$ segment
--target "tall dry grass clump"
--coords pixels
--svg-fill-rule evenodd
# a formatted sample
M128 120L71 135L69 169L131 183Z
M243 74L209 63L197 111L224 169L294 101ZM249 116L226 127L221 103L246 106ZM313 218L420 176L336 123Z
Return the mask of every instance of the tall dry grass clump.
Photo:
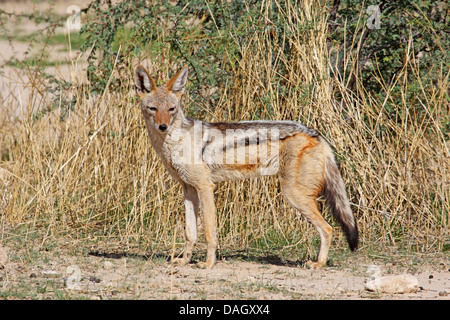
M449 112L448 95L448 73L439 74L433 87L420 86L416 88L424 99L416 99L414 106L403 98L393 111L385 107L394 100L393 94L405 97L410 96L408 80L413 79L420 84L419 63L412 46L408 46L403 67L392 83L382 85L383 100L377 99L363 87L357 77L354 89L348 89L349 74L341 74L332 66L327 40L328 12L314 1L302 1L295 5L281 7L268 0L260 10L269 23L273 14L286 21L286 32L278 33L270 29L249 34L245 44L236 40L240 60L228 70L235 81L221 85L217 107L198 111L206 121L231 121L255 119L296 120L317 130L334 146L361 234L362 247L396 246L416 250L441 250L449 244L450 174L450 158L440 124ZM169 176L152 150L135 96L130 67L120 90L108 90L93 96L89 84L78 83L65 93L69 97L76 97L76 105L62 120L58 109L36 118L36 111L43 110L48 106L50 97L44 94L35 73L27 74L32 84L25 94L30 97L40 96L41 100L30 98L20 104L18 99L4 99L0 111L0 211L2 228L19 227L24 236L33 233L42 234L44 241L61 236L90 241L98 246L119 243L155 252L171 248L176 229L176 243L183 242L184 214L182 190ZM290 249L305 243L309 255L314 255L314 229L285 203L280 194L277 180L272 177L219 184L215 193L220 230L219 239L221 250L255 248ZM182 63L159 57L143 61L152 73L162 70L175 71ZM339 230L335 229L334 246L346 246ZM193 93L189 92L184 100L187 111L194 104ZM351 66L357 58L349 54L343 62ZM281 68L286 71L283 75L283 91L278 87ZM290 53L273 43L289 44ZM19 107L24 111L21 117L11 116ZM304 29L295 28L299 23L310 26ZM357 42L363 33L353 36ZM172 74L163 74L165 81Z

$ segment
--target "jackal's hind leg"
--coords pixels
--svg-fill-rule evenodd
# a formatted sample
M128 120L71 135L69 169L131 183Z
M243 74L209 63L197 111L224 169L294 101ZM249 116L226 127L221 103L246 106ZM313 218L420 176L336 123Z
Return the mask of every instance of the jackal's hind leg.
M213 184L211 186L199 189L198 188L198 192L200 203L201 208L203 215L205 235L207 244L207 255L206 262L199 262L198 265L199 267L209 269L214 265L216 258L216 251L218 243L217 240L217 234L216 227L217 229L216 215L213 191Z
M307 261L307 267L318 268L325 267L327 261L328 253L332 237L332 228L325 220L322 216L318 207L315 197L311 195L311 190L305 189L301 185L286 183L282 184L283 193L291 205L296 209L316 228L319 233L321 241L319 254L318 255L317 262Z

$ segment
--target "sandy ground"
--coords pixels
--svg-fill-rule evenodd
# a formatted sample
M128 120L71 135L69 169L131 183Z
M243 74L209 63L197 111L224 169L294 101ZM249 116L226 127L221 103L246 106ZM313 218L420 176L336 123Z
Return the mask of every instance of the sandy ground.
M180 267L175 267L169 263L170 254L156 254L152 256L130 251L111 252L99 250L94 247L88 249L73 242L66 241L37 249L36 245L28 243L19 249L13 246L5 248L9 259L0 266L0 298L9 299L173 299L181 300L226 299L286 300L301 299L332 299L336 300L385 299L440 299L450 300L450 261L448 256L427 255L423 254L372 256L361 252L354 254L346 253L344 258L323 269L317 270L305 268L303 262L286 260L274 254L257 256L243 252L221 256L215 266L210 270L197 268L195 263ZM414 293L395 294L369 291L365 289L365 281L369 276L367 272L368 268L374 265L379 266L382 276L406 274L413 275L419 281L419 290ZM202 254L201 248L196 254Z

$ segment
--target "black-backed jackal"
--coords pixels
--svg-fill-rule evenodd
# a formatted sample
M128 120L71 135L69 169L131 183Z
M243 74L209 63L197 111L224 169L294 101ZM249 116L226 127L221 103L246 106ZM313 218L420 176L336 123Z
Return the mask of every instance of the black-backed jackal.
M312 223L320 234L321 243L317 261L308 264L313 267L321 267L326 265L328 252L332 236L332 228L323 218L316 202L318 196L323 195L333 215L342 227L351 250L356 250L358 243L358 232L356 222L350 207L343 181L337 166L330 146L318 132L294 121L245 121L234 123L209 123L189 118L184 115L180 101L185 89L188 72L187 66L183 68L164 86L158 87L144 67L138 65L135 76L136 85L141 103L141 108L152 144L171 176L183 185L186 221L186 246L182 258L176 259L175 263L185 264L190 262L194 246L197 239L197 219L200 209L203 214L204 226L207 245L207 259L200 266L210 268L214 265L216 257L217 239L216 228L217 224L213 190L215 183L222 181L248 178L266 175L278 175L282 191L288 202Z

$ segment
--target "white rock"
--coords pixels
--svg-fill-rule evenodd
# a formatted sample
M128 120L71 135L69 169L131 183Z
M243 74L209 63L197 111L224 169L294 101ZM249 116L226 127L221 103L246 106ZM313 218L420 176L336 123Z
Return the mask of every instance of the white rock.
M386 293L406 293L417 292L419 288L418 278L408 274L403 274L401 275L397 275L381 277L373 277L368 279L365 285L366 290L379 292Z

